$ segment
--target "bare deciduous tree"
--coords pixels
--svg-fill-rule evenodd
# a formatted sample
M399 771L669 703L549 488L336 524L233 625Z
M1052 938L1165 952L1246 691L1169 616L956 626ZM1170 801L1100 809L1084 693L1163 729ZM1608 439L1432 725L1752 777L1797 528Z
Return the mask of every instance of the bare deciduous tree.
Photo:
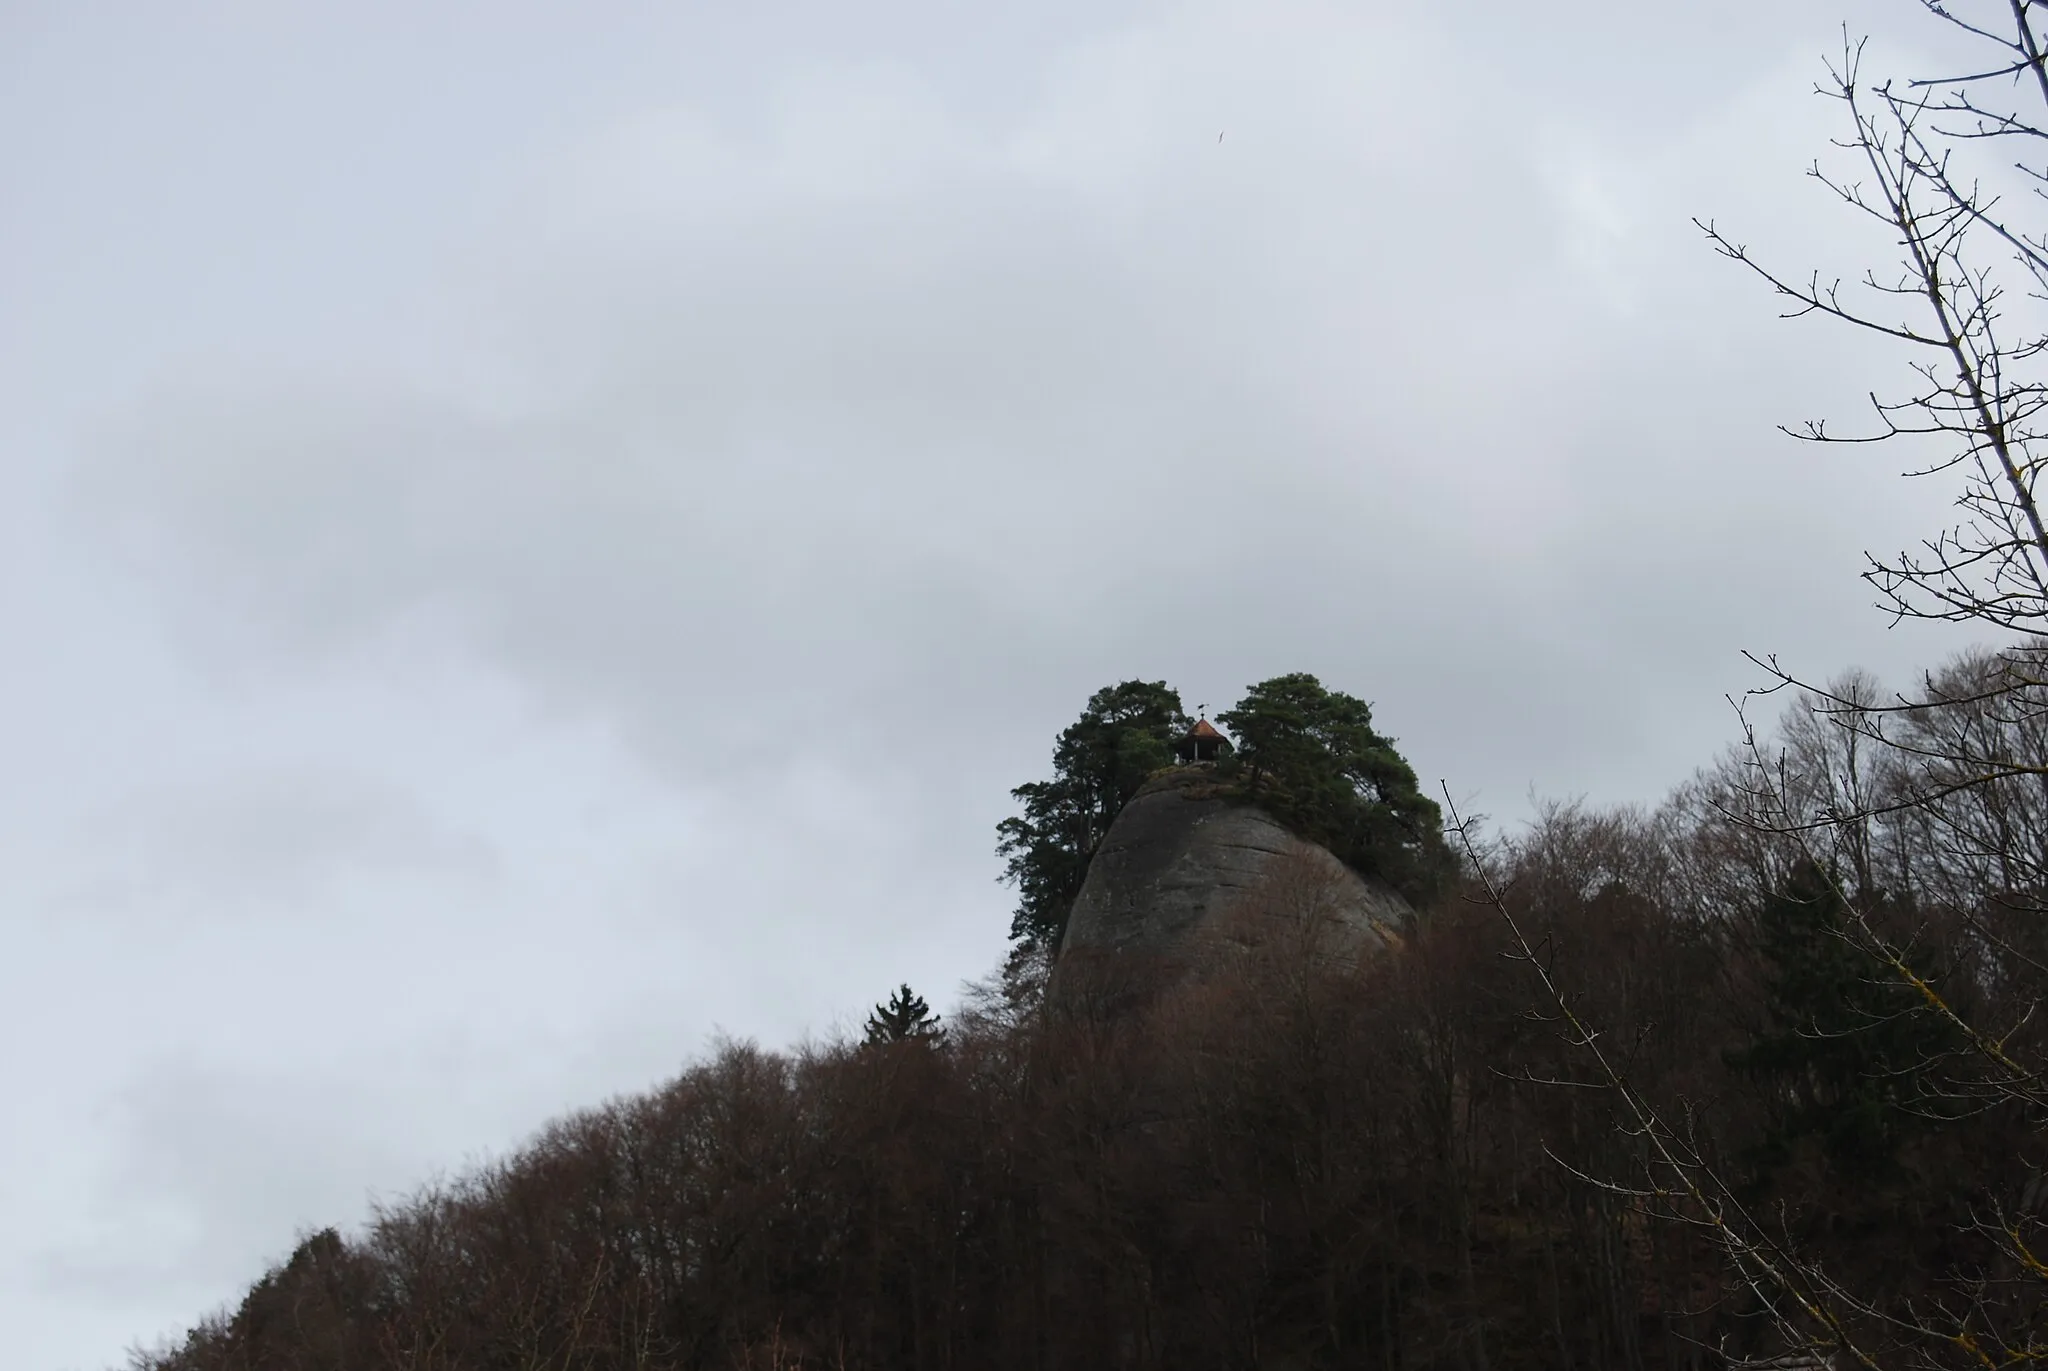
M1729 928L1803 880L1820 879L1839 918L1815 923L1874 989L1863 1026L1801 1030L1819 1051L1827 1032L1874 1032L1895 1016L1928 1020L1915 1059L1882 1068L1913 1079L1912 1106L1941 1117L1995 1114L2026 1139L2048 1124L2048 1083L2034 1011L2041 995L2048 880L2048 529L2038 500L2048 376L2048 64L2037 0L1922 1L1925 13L1980 54L1957 72L1871 81L1863 42L1847 40L1818 91L1841 105L1847 133L1811 174L1850 211L1882 227L1898 248L1898 259L1851 282L1782 272L1710 221L1699 224L1713 247L1763 280L1796 317L1819 316L1889 340L1904 351L1916 383L1893 395L1871 394L1872 424L1852 433L1815 419L1785 430L1806 441L1905 447L1915 476L1949 482L1959 517L1912 549L1869 556L1866 576L1891 618L1964 624L1991 635L1991 643L1889 697L1862 674L1813 685L1767 655L1754 658L1772 679L1742 700L1743 745L1679 798L1688 833L1677 863L1699 908ZM1655 1098L1615 1037L1586 1012L1511 889L1487 880L1483 898L1505 922L1515 957L1533 971L1550 1018L1587 1067L1586 1083L1616 1098L1624 1132L1641 1146L1635 1166L1600 1183L1709 1237L1792 1350L1859 1363L2006 1366L2043 1361L2048 1272L2032 1203L2042 1158L2023 1144L1982 1159L1945 1284L1893 1299L1875 1276L1858 1279L1720 1160L1684 1102ZM1783 691L1795 700L1775 738L1764 739L1746 712L1755 699Z

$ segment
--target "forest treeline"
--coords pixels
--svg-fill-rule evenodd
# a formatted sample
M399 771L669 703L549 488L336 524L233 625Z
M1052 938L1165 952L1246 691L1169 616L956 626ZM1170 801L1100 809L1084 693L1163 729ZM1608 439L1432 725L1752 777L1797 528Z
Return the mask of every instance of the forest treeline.
M1504 903L1640 1096L1671 1119L1788 1251L1856 1291L1859 1346L1904 1347L1912 1321L1947 1315L1978 1337L1914 1346L1916 1365L2025 1365L1993 1349L2041 1346L2044 1288L2001 1235L2033 1239L2042 1205L2040 1122L2007 1092L1971 1090L1977 1068L1950 1015L1997 1032L2013 1056L2039 1061L2045 954L2037 881L2048 851L2048 784L2021 774L1957 791L1958 808L1886 807L1886 794L1927 795L1970 750L2048 757L2048 737L2015 737L2048 710L2011 711L1976 688L2003 660L1979 654L1939 677L1952 703L1903 720L1935 747L1872 749L1848 720L1799 708L1755 754L1731 753L1652 811L1550 805L1526 831L1476 846L1495 896L1471 877L1421 913L1393 950L1352 971L1329 967L1279 937L1119 1014L1084 990L1047 999L1025 960L977 990L934 1032L906 986L864 1036L783 1053L730 1042L662 1088L562 1119L509 1158L381 1209L357 1236L311 1235L240 1302L172 1346L134 1358L147 1371L353 1371L357 1368L891 1368L1695 1368L1778 1351L1781 1333L1706 1216L1681 1193L1643 1193L1647 1139L1556 1020L1502 934ZM1760 826L1742 813L1759 764L1808 804L1861 816L1816 835ZM1851 913L1883 926L1938 980L1939 1014L1842 935Z

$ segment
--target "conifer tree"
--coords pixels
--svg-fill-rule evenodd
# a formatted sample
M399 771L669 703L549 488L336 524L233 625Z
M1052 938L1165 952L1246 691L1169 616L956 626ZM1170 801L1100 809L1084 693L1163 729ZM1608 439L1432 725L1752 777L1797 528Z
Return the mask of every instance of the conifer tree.
M1173 742L1189 727L1178 693L1163 682L1130 681L1096 691L1077 721L1062 732L1055 747L1053 779L1019 786L1011 794L1023 804L1023 813L1000 823L998 853L1007 859L1004 881L1018 888L1020 897L1010 936L1032 947L1056 949L1095 851L1117 814L1153 772L1171 763Z
M1237 742L1224 773L1240 777L1246 796L1363 873L1379 877L1418 905L1430 901L1455 869L1455 858L1444 841L1439 806L1421 793L1416 775L1388 738L1373 729L1370 705L1354 696L1325 688L1311 673L1292 673L1255 684L1234 709L1218 717Z
M926 1001L905 984L885 1003L876 1005L865 1023L865 1043L872 1047L909 1040L920 1040L935 1044L943 1042L945 1035L938 1016L932 1014Z
M1852 937L1852 912L1839 880L1807 861L1760 908L1756 922L1757 950L1763 965L1761 996L1765 1018L1746 1046L1728 1055L1729 1065L1763 1086L1774 1117L1755 1159L1765 1171L1785 1162L1804 1139L1814 1139L1829 1162L1875 1180L1893 1172L1904 1136L1942 1116L1945 1106L1923 1078L1926 1067L1952 1053L1956 1046L1938 1018L1922 1011L1909 987L1902 985Z

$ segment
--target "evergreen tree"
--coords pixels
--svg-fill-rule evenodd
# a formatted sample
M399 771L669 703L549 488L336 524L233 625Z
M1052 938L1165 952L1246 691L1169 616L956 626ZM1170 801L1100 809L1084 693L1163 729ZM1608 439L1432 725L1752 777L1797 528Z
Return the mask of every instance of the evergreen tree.
M865 1043L872 1047L909 1040L920 1040L936 1044L944 1041L945 1035L938 1016L932 1014L926 1001L904 983L888 1002L876 1005L865 1023Z
M1815 1139L1828 1161L1874 1180L1893 1172L1903 1138L1942 1114L1941 1104L1925 1090L1924 1069L1955 1047L1939 1021L1921 1012L1911 991L1846 934L1851 912L1839 883L1810 861L1795 869L1785 886L1763 902L1756 920L1756 949L1762 964L1762 1021L1747 1046L1728 1055L1729 1064L1762 1086L1771 1109L1771 1126L1754 1160L1764 1173L1787 1161L1802 1139Z
M1011 793L1023 806L1023 813L1000 823L998 854L1007 859L1004 880L1020 892L1010 936L1035 947L1056 949L1094 853L1117 814L1153 772L1172 763L1172 745L1189 727L1178 693L1164 683L1132 680L1094 692L1078 720L1061 733L1055 748L1053 779L1019 786Z
M1432 899L1455 869L1455 858L1443 837L1440 807L1421 793L1415 773L1387 738L1373 729L1369 704L1347 694L1326 689L1312 674L1292 673L1255 684L1234 709L1218 717L1237 742L1224 773L1241 779L1245 796L1363 873L1381 878L1418 906Z

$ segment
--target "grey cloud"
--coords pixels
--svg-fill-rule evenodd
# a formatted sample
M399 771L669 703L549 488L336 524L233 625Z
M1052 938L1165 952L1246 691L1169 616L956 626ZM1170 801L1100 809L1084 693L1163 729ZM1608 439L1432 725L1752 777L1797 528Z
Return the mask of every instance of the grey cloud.
M96 856L88 886L64 897L76 909L99 911L121 906L165 917L166 896L189 909L200 905L210 916L255 914L270 918L306 918L312 906L322 906L358 873L374 871L379 881L419 881L433 886L488 890L503 868L489 841L461 831L427 812L413 793L379 777L300 764L229 775L204 782L162 786L127 793L82 819L79 842Z
M528 383L519 393L266 384L251 375L173 394L132 416L99 451L93 497L142 514L200 574L198 593L250 605L289 636L355 633L421 603L445 603L491 657L531 682L619 715L658 752L679 719L717 718L716 736L693 730L695 760L736 738L764 746L811 718L901 739L911 716L956 747L971 716L930 710L917 684L959 679L1009 704L1008 683L1075 671L1074 642L1154 662L1186 614L1381 635L1397 630L1368 596L1330 611L1324 586L1392 586L1424 567L1452 599L1498 598L1504 590L1473 566L1475 524L1497 537L1553 453L1470 442L1444 415L1507 415L1543 377L1492 372L1479 396L1444 374L1449 359L1564 326L1570 293L1512 287L1558 254L1563 224L1512 142L1476 140L1483 157L1444 156L1487 112L1416 130L1400 114L1422 91L1417 66L1360 23L1310 60L1283 43L1226 53L1217 34L1114 45L1074 64L1053 102L1005 138L944 134L943 110L866 77L790 97L798 112L760 146L682 119L639 123L557 174L573 190L574 220L511 248L465 295L498 299L481 369ZM1187 104L1217 71L1277 105L1239 127L1236 144L1191 135ZM1501 195L1535 215L1505 226L1489 211ZM1105 149L1097 127L1142 131Z

